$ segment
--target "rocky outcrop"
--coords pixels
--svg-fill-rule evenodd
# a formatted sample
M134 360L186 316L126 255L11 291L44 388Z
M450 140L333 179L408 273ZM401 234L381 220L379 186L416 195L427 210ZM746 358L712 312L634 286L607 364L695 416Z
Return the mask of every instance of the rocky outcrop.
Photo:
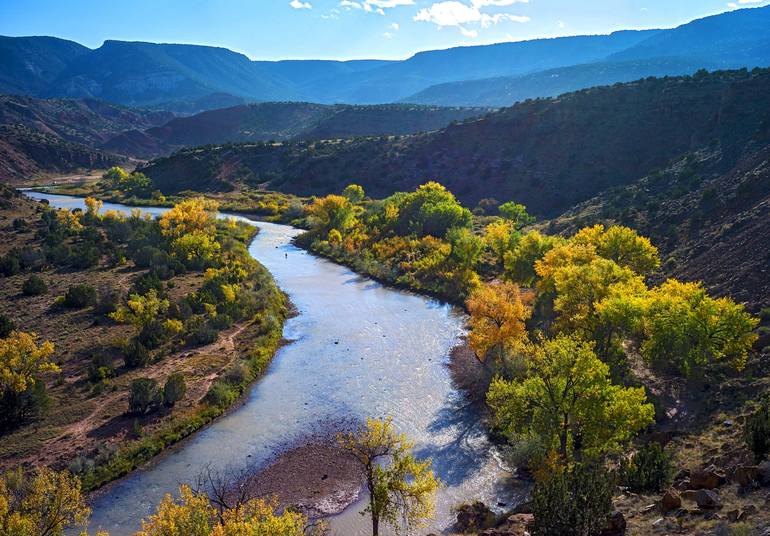
M726 476L715 467L714 466L710 466L705 469L693 471L690 475L690 489L697 490L705 489L706 490L712 490L722 485L727 481Z
M468 504L464 504L456 508L456 522L454 527L456 531L463 533L470 533L486 529L495 525L496 521L496 516L485 504L479 501Z
M666 491L661 500L660 506L663 513L666 513L680 508L682 504L682 500L680 494L673 488Z

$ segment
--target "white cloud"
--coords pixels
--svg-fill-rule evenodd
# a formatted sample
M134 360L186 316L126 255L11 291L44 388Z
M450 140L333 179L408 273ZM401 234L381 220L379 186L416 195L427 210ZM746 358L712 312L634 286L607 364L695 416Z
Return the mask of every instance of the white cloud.
M557 26L562 29L566 27L566 25L564 21L560 20L558 21L557 22Z
M300 0L292 0L289 4L292 8L297 9L312 9L312 4L308 2L303 2Z
M385 32L383 35L385 38L390 39L394 36L393 35L391 32Z
M367 12L381 15L385 15L385 9L390 9L401 6L414 5L414 0L340 0L339 6L344 8L348 11L355 9L361 9Z
M362 9L362 5L358 2L349 0L341 0L340 4L339 5L340 7L344 7L350 9Z
M400 29L400 25L397 23L392 23L389 27L393 30L397 31Z
M367 4L377 7L387 9L402 6L410 5L414 5L414 0L365 0Z
M530 21L529 17L504 12L491 14L483 12L483 8L491 6L498 7L511 5L515 3L525 3L529 0L472 0L470 5L457 0L449 0L433 3L430 7L419 10L414 17L414 21L430 22L440 27L457 27L462 34L467 37L474 37L478 36L478 30L466 27L470 24L477 24L484 28L505 21L524 23Z

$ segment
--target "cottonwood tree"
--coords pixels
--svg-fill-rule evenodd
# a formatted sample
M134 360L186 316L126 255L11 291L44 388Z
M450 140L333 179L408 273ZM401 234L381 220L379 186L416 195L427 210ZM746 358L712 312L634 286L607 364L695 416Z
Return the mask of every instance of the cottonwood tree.
M166 495L160 504L157 513L142 521L142 528L135 536L225 536L246 535L303 536L307 521L303 515L287 509L283 514L276 514L276 503L254 498L234 508L219 511L214 507L206 494L194 492L188 485L181 485L179 499L174 499L170 494Z
M47 399L44 382L39 377L43 372L59 372L60 368L50 360L54 352L54 345L47 341L37 344L37 334L18 331L12 331L7 337L0 339L0 432L4 432L30 417L45 409Z
M505 220L498 220L486 226L484 233L484 241L486 245L494 254L497 260L498 265L502 266L504 264L505 254L513 249L517 244L520 238L520 234L516 230L513 222Z
M383 420L367 419L366 426L357 431L338 435L338 442L341 447L353 455L360 465L365 476L369 497L369 504L366 510L371 516L373 536L379 536L380 521L387 523L398 532L403 527L409 530L422 526L426 520L433 517L435 508L434 503L435 493L441 484L431 470L432 460L417 460L411 452L414 446L404 435L396 432L390 417Z
M481 285L471 293L466 303L470 316L470 324L469 343L477 358L484 363L491 361L499 365L504 361L507 349L525 340L527 336L525 323L531 314L530 310L523 302L518 284L502 283Z
M0 475L0 534L17 536L60 536L68 529L86 526L91 511L86 504L79 479L66 472L57 472L42 466L28 472L19 468ZM97 536L107 536L105 532Z
M527 372L524 379L505 380L499 377L493 380L487 395L487 400L494 413L496 425L510 437L530 436L538 438L541 444L558 453L563 462L569 462L584 455L591 457L613 451L632 438L634 434L653 422L654 412L653 406L647 402L644 388L634 388L611 384L608 366L601 361L592 350L592 345L574 337L562 335L532 347L528 355Z

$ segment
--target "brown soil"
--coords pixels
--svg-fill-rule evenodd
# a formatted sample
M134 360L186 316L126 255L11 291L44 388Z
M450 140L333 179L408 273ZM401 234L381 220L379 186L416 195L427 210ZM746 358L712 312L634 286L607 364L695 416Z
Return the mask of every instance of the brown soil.
M362 489L363 476L357 461L348 453L337 446L332 439L324 440L314 439L292 448L281 454L266 467L247 478L246 483L252 496L275 497L281 509L292 506L314 519L339 513L357 500Z

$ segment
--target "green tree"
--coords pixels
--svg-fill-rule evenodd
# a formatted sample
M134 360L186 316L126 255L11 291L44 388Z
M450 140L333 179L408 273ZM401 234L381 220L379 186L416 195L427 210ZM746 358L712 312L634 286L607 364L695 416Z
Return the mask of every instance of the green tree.
M506 202L499 206L498 209L501 216L514 224L517 229L519 229L534 222L535 218L528 214L525 206L524 205L512 202Z
M535 264L549 251L559 244L563 242L562 238L543 235L536 231L530 231L520 238L515 248L504 253L504 264L506 277L525 286L532 286L536 279Z
M759 408L748 417L745 424L744 433L746 444L753 454L757 464L767 458L770 453L770 398L764 398L761 403Z
M25 280L22 286L22 291L24 295L29 296L36 296L44 294L48 292L48 288L44 280L40 276L33 274L29 278Z
M480 259L483 252L483 241L468 228L460 227L455 227L448 231L446 237L451 246L450 258L457 267L466 270L472 270Z
M533 494L533 511L534 517L533 536L598 536L604 528L611 512L615 487L611 476L604 467L579 464L563 471L558 471L536 485Z
M168 407L173 407L177 402L183 398L186 392L186 383L183 374L178 372L170 375L165 382L163 390L163 404Z
M356 209L349 199L345 197L336 195L328 195L328 196L316 199L308 206L306 210L309 215L311 226L324 237L328 236L329 232L334 229L342 233L354 225L356 221Z
M343 191L342 195L348 199L352 203L357 204L362 202L365 197L365 193L363 188L359 185L353 184L349 184Z
M500 267L504 264L505 254L515 248L520 238L520 234L516 230L512 222L504 220L499 220L490 224L485 228L484 237L484 241L486 245L494 254Z
M373 536L378 536L380 521L386 522L398 532L402 524L408 530L418 528L434 515L434 501L435 493L441 484L431 470L431 460L418 461L411 452L414 445L403 434L399 434L394 430L391 417L384 420L368 419L365 427L355 433L339 434L338 439L339 445L354 456L360 465L364 473L369 494L369 505L367 509L371 516Z
M688 376L714 362L727 362L740 371L745 364L748 353L758 336L753 332L759 321L746 312L743 306L727 298L710 298L700 283L685 283L670 279L662 285L651 290L645 308L643 321L644 339L641 345L641 351L644 357L658 366L667 367L673 366Z
M623 460L620 469L621 480L632 491L638 493L658 493L668 486L673 475L673 467L671 456L655 441L641 447L630 457Z
M109 317L118 322L131 324L139 330L146 326L157 320L159 316L165 313L169 307L169 303L167 299L159 297L156 289L151 289L144 295L132 294L128 300L126 306L121 306L114 312L109 314Z
M142 415L149 411L157 409L162 400L162 394L159 389L157 380L149 378L139 378L132 381L129 394L129 412Z
M633 437L639 431L653 422L654 412L653 406L647 403L644 388L632 388L611 384L608 366L598 359L591 345L573 337L562 335L531 348L528 356L527 373L523 379L506 380L495 377L489 389L487 400L494 413L496 426L511 437L524 436L538 437L543 445L557 452L565 462L584 455L597 456L613 451Z
M65 294L62 304L66 307L71 308L81 308L96 304L96 290L88 284L76 284L69 287Z
M624 226L612 226L606 229L600 224L582 229L571 238L571 242L576 244L591 245L595 248L598 255L602 257L613 261L622 266L627 267L640 274L648 275L660 266L660 260L657 248L653 246L648 238L640 236L636 231Z

